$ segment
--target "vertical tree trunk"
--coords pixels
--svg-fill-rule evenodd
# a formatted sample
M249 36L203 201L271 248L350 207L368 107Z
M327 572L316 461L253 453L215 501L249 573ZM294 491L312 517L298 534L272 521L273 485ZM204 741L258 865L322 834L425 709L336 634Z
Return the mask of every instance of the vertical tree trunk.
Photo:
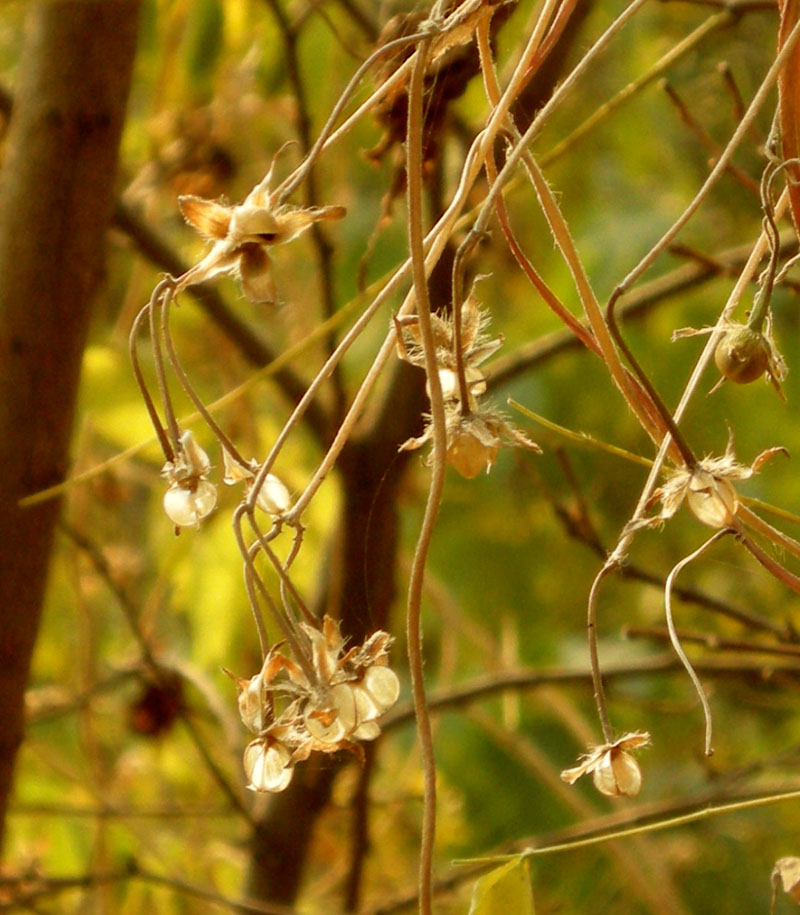
M39 620L57 503L52 502L27 510L18 509L18 499L61 480L65 471L82 354L88 329L91 300L103 273L105 236L112 210L115 167L135 49L138 19L138 0L106 0L87 2L33 2L27 14L24 45L5 160L0 177L0 503L0 821L1 844L15 757L23 736L24 696Z

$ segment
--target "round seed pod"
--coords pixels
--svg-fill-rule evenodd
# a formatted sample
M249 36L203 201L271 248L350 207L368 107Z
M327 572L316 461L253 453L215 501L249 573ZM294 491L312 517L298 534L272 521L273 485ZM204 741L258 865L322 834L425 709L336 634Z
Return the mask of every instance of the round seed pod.
M715 363L723 377L738 384L748 384L761 377L768 368L770 354L769 345L762 334L745 325L737 325L728 330L718 344L715 353Z

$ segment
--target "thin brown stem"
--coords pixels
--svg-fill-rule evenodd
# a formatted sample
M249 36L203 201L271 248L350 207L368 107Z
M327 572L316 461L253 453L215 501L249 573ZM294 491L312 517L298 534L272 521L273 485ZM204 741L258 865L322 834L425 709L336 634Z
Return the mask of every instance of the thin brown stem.
M416 61L410 77L408 105L406 160L409 249L420 332L430 393L433 430L433 460L427 503L416 546L409 579L407 609L407 641L410 672L424 782L424 801L419 870L420 915L431 915L433 854L436 822L436 773L432 731L427 706L422 651L421 602L426 560L441 500L444 482L446 438L444 408L433 337L425 265L422 196L423 91L427 60L432 38L427 36L418 48Z

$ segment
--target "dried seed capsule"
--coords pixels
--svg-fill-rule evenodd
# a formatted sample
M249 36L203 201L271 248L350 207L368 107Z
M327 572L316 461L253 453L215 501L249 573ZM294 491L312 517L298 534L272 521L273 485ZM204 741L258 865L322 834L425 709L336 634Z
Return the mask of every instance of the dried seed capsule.
M745 325L735 325L724 334L715 351L715 362L720 372L725 378L738 384L748 384L762 376L769 366L770 351L768 342L762 334Z
M596 788L603 794L610 797L627 796L632 797L638 795L641 788L642 780L641 771L637 762L632 755L616 747L612 747L602 757L593 771L593 780Z
M266 737L252 741L245 749L243 759L244 769L249 781L247 788L259 792L281 792L290 784L294 771L289 764L291 760L291 753L286 746L272 738Z
M215 485L201 478L193 488L186 488L177 483L171 485L163 497L163 508L170 520L179 527L194 525L211 513L216 504L217 495Z

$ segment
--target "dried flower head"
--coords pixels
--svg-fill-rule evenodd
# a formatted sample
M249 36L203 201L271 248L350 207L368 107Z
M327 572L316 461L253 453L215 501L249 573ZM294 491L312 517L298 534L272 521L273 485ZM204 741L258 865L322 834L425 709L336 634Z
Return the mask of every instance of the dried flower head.
M160 474L170 483L163 499L163 506L166 514L177 528L195 525L212 512L216 504L217 496L216 487L206 479L210 469L210 460L204 450L197 444L191 431L187 430L182 434L173 460L165 463Z
M461 355L470 396L478 396L486 391L485 377L478 366L502 346L502 337L490 338L485 332L491 319L480 307L473 291L461 307ZM457 373L458 361L456 355L455 335L452 318L431 314L431 322L436 361L444 399L457 399L459 395ZM425 360L418 319L415 315L395 321L398 357L411 364L424 368Z
M528 438L499 412L477 402L471 412L463 413L457 400L445 403L446 443L446 461L466 478L472 479L483 470L490 471L501 447L521 447L540 453L542 448ZM401 450L416 450L432 439L434 433L432 423L429 417L422 436L408 440L401 446Z
M257 791L281 791L289 784L293 766L314 752L333 753L343 749L361 752L355 741L375 739L381 732L377 719L395 704L400 692L399 678L386 664L391 637L383 631L376 632L361 645L346 650L337 622L326 616L319 627L301 624L309 644L307 663L303 666L274 646L267 656L258 675L244 680L228 673L237 684L239 712L245 725L259 737L245 749L244 764L250 788ZM284 708L276 715L276 707L282 703Z
M341 206L312 207L300 208L286 204L277 206L270 189L273 167L264 180L252 190L240 205L231 205L194 196L180 196L178 202L184 219L200 234L212 243L212 247L201 261L180 279L175 290L176 294L189 285L200 283L222 273L233 273L240 277L245 295L253 302L274 303L276 298L269 248L292 241L317 221L341 219L347 211Z
M572 784L584 775L591 773L596 788L603 794L610 797L626 796L631 797L638 795L642 781L641 771L636 760L628 751L650 745L650 734L645 732L633 732L624 735L616 741L595 747L582 757L576 767L562 771L561 776L563 781Z
M680 468L654 493L653 500L661 500L662 508L660 514L644 523L650 525L665 521L673 516L685 498L688 506L699 521L713 528L720 529L733 525L739 502L732 482L751 478L763 464L778 453L786 453L783 448L770 448L759 454L749 467L736 462L731 435L724 455L720 457L706 457L699 461L694 468Z

